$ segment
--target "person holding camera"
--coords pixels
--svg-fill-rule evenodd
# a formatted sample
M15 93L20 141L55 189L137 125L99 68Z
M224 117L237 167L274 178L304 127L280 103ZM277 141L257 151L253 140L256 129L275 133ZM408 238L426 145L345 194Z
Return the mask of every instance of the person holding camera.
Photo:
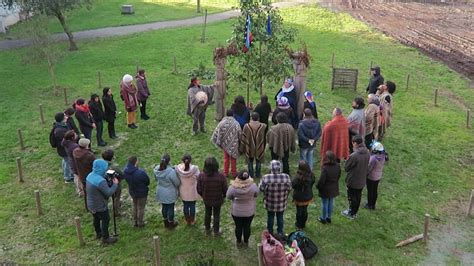
M93 223L96 233L96 239L102 239L103 244L112 244L117 242L117 238L109 235L108 226L109 228L110 217L108 207L108 198L116 191L119 182L117 178L112 178L110 184L106 178L106 172L108 168L108 163L102 159L96 159L93 163L92 172L87 176L86 181L87 208L93 214Z
M128 159L128 163L124 170L124 179L127 181L129 189L129 193L133 201L133 207L132 209L134 224L135 227L145 227L144 217L144 213L149 189L150 180L146 172L142 169L138 168L138 159L136 156L132 156Z
M102 159L103 159L108 163L109 167L108 169L111 170L115 171L117 179L119 181L117 190L116 191L113 198L113 204L114 216L117 217L121 215L121 191L122 191L120 183L124 179L123 176L124 176L123 172L119 169L119 165L115 162L114 161L115 155L113 150L112 149L108 149L102 152Z

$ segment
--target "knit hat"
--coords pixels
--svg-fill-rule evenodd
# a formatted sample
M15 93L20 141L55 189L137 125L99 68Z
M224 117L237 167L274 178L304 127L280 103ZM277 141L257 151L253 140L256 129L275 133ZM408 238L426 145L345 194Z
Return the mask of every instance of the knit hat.
M306 91L305 90L304 95L306 98L311 97L313 96L311 91Z
M78 143L79 146L83 148L87 148L89 146L90 142L90 140L86 138L81 138Z
M288 98L283 96L284 97L280 97L278 100L278 106L287 106L288 104Z
M55 117L55 121L59 123L63 121L65 116L64 113L60 112L59 112L57 113L56 113Z
M122 81L126 83L133 81L133 77L131 75L127 74L125 76L124 74Z
M374 141L371 145L371 149L374 151L382 152L384 151L384 147L383 146L380 142L376 141Z

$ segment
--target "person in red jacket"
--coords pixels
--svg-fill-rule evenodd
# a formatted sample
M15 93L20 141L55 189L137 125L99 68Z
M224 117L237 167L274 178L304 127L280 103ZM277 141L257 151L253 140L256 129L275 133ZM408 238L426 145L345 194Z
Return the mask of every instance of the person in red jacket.
M136 110L138 105L137 92L137 88L132 84L133 78L131 75L127 74L123 76L122 81L120 85L121 89L120 93L121 97L124 102L127 113L127 123L129 128L133 129L137 128L136 124Z
M322 133L321 141L320 158L324 158L327 151L331 149L339 160L343 159L347 159L349 156L349 123L345 117L344 117L340 108L336 107L333 112L333 119L325 124Z

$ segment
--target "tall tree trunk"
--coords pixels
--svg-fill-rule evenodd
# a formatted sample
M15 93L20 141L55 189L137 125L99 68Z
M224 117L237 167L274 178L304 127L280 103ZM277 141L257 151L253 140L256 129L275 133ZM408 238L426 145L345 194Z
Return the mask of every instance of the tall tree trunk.
M56 14L56 16L60 22L64 30L68 37L70 45L69 50L72 51L78 50L78 48L74 40L73 34L72 33L67 26L66 23L63 13L60 11L59 10Z

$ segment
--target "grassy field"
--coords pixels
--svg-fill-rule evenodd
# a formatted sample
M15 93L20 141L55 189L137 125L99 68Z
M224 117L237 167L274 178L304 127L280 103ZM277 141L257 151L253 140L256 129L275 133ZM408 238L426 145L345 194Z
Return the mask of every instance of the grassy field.
M345 15L332 13L316 7L302 7L282 10L286 22L299 29L299 38L307 44L313 61L308 77L309 88L320 94L316 99L322 124L329 120L331 109L338 105L348 114L352 97L364 94L368 78L366 74L371 61L381 66L386 79L395 81L398 85L395 101L394 123L384 142L391 157L386 167L380 189L378 210L372 213L361 209L358 220L350 221L338 214L347 204L342 179L340 184L341 194L336 200L333 224L325 227L316 221L321 211L319 199L310 205L307 232L320 248L320 254L307 265L357 264L394 265L421 264L468 264L473 255L473 220L466 220L459 211L474 184L474 129L465 129L465 111L461 104L474 102L474 92L466 79L413 49L405 47ZM199 256L210 257L214 251L216 265L257 265L255 246L265 225L266 216L259 196L256 216L252 227L251 250L239 250L234 247L233 224L229 211L230 203L226 201L222 213L223 238L209 238L204 235L202 223L203 205L198 203L198 225L194 227L179 226L172 232L165 230L161 222L160 205L153 200L156 182L152 182L146 214L147 227L140 230L132 228L130 200L124 188L124 216L119 219L120 240L116 245L104 247L95 240L90 215L83 209L82 200L75 196L73 187L62 182L59 159L47 140L54 114L65 108L62 98L53 96L46 65L23 65L21 61L26 49L0 53L1 68L2 82L0 142L0 195L0 260L26 264L150 264L153 260L152 235L161 236L163 265L195 265ZM212 69L212 49L229 38L232 21L209 25L207 43L200 44L200 31L198 27L151 32L129 37L83 42L80 51L67 54L58 65L58 77L60 85L69 89L69 99L84 97L98 91L96 74L100 69L104 85L110 85L117 95L119 80L124 73L133 73L137 62L147 71L152 94L149 104L151 120L139 123L137 131L126 129L123 112L117 122L119 140L106 140L116 149L117 161L123 165L129 155L136 154L149 175L163 153L169 152L174 164L188 151L201 168L207 155L214 155L222 162L222 153L209 142L210 134L191 136L191 119L185 115L187 72L202 63ZM361 72L358 91L330 90L331 54L336 55L336 66L357 67ZM432 215L433 245L426 246L419 242L407 248L395 249L395 243L421 232L425 212ZM87 246L79 248L72 219L76 216L81 217ZM290 203L285 215L285 232L294 231L295 207ZM36 188L41 191L45 216L36 217L33 192ZM21 157L25 167L25 183L19 184L16 180L15 157ZM244 94L244 86L231 82L228 103L238 94ZM27 147L25 151L20 150L16 134L18 128L22 128ZM38 104L43 104L48 122L43 127L39 122ZM216 125L213 120L214 108L209 109L206 124L209 133ZM433 91L436 87L445 92L439 99L439 107L433 105ZM179 74L171 74L173 55L177 57ZM278 86L267 85L265 91L272 96ZM405 89L406 74L411 74L410 90ZM294 155L290 160L293 172L298 158ZM445 230L446 226L457 230L459 237ZM180 202L177 207L177 216L182 219ZM259 95L252 93L251 97L255 103ZM440 252L437 240L445 244ZM120 99L116 97L119 108L123 109ZM66 43L57 47L66 51ZM238 166L245 166L241 158Z
M206 8L209 14L224 11L231 8L236 5L237 1L233 0L201 0L201 6L202 12L197 14L197 1L185 0L131 0L127 1L121 0L93 0L93 3L89 9L85 7L74 10L66 14L66 20L71 30L76 31L105 27L137 24L161 21L181 19L203 15ZM0 39L14 39L27 37L24 32L28 22L12 26L8 34L0 33ZM54 33L63 32L63 29L59 22L56 18L52 17L49 24L49 32ZM134 8L135 14L131 15L121 15L121 7L123 4L132 4Z

